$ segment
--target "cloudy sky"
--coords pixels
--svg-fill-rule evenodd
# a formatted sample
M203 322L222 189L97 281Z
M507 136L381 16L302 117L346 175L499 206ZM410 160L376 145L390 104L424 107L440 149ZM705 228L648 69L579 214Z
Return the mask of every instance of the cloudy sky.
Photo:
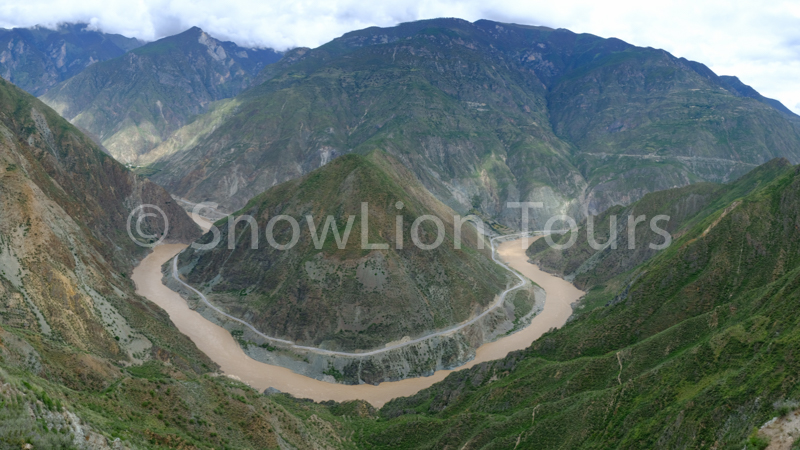
M176 33L197 25L216 37L234 41L243 46L263 46L282 49L298 46L315 47L348 31L371 26L390 26L403 22L436 17L457 17L472 21L482 18L501 21L562 28L608 37L616 37L636 45L662 48L676 55L703 62L719 74L735 75L768 97L776 98L800 114L800 0L761 2L740 0L640 1L467 0L458 2L447 0L402 0L391 3L344 0L306 0L278 2L269 0L137 0L121 2L110 0L4 0L0 6L0 27L54 25L60 22L82 21L91 23L101 30L152 40Z

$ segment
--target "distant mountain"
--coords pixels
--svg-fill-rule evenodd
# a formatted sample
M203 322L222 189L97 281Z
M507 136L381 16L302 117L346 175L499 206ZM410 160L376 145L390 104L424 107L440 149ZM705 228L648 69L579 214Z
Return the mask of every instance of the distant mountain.
M42 95L58 83L72 77L92 64L117 57L142 45L143 41L114 34L109 34L89 29L88 24L63 24L54 30L42 27L5 29L0 29L0 76L36 96Z
M698 65L657 49L636 47L619 40L558 30L485 21L471 23L455 19L438 19L351 32L316 49L296 49L258 75L263 82L189 125L153 152L163 157L153 167L153 180L179 195L196 201L211 200L230 211L243 207L247 200L270 186L306 174L337 155L384 149L401 161L440 199L461 213L475 206L506 224L520 228L520 210L506 208L506 201L542 201L545 207L531 212L532 226L541 227L552 214L569 213L579 218L617 204L629 204L649 192L702 181L728 181L777 156L800 162L800 121L767 101L731 87L731 80L700 71Z
M190 118L207 110L214 101L232 97L248 87L255 75L267 65L279 60L281 55L273 50L242 48L231 42L221 42L195 27L180 34L149 43L122 56L93 66L50 90L42 99L71 122L92 134L121 162L136 164L146 160L148 152L174 131L187 124Z
M376 349L405 337L416 338L457 325L484 311L511 281L507 272L491 260L488 242L478 251L475 230L469 222L463 226L462 249L455 250L453 212L433 197L398 161L380 151L365 156L345 155L299 179L278 185L253 199L234 216L245 214L255 218L258 224L258 250L251 250L253 227L242 221L237 227L234 249L229 249L227 221L216 222L221 231L221 244L210 250L187 249L179 257L179 268L191 285L204 289L212 302L235 317L245 318L262 333L303 345L350 352ZM292 216L300 225L297 244L289 250L277 250L264 239L268 221L279 215ZM413 241L413 221L426 214L438 218L444 225L441 244L433 250L421 250ZM423 359L424 368L411 368L414 374L460 364L460 354L468 355L484 341L479 339L459 350L459 344L449 345L443 357L429 351ZM322 231L327 217L335 217L337 232L345 239L346 223L352 215L351 230L345 246L339 247L331 230ZM437 228L429 219L419 229L420 241L426 244L436 242ZM276 242L289 243L292 233L286 222L274 228ZM371 250L362 248L362 232L368 232L369 241L388 248ZM320 244L316 246L307 223L309 214L313 219ZM368 228L363 228L361 202L368 202ZM385 378L376 372L371 378L352 376L351 383L363 378L375 383ZM396 233L396 215L403 216L402 235ZM242 329L238 322L224 324L232 330ZM211 232L198 242L207 243L212 237Z

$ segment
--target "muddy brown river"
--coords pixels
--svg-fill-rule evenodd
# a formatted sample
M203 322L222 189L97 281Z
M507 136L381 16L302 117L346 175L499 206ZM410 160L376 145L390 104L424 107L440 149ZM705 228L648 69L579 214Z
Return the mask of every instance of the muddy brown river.
M395 397L409 396L442 380L451 372L468 368L482 362L502 358L509 352L526 348L548 330L563 326L572 312L571 304L585 294L565 280L543 272L528 262L525 250L538 236L505 242L498 246L497 253L504 262L546 290L546 301L543 309L525 329L479 347L473 360L453 370L441 370L428 377L412 378L394 382L385 382L378 385L345 385L325 382L297 374L288 369L259 362L247 356L228 331L210 322L189 307L182 297L162 284L161 266L187 246L180 244L159 245L134 269L133 277L138 293L163 308L180 331L191 339L200 349L219 365L223 373L240 380L261 391L269 387L303 398L308 398L318 401L330 400L341 401L363 399L378 408Z

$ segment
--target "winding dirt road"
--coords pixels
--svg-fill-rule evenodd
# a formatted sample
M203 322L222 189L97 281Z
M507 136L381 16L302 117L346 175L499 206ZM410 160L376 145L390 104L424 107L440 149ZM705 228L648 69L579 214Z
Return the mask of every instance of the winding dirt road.
M363 358L387 352L419 343L437 337L454 333L476 322L504 304L507 294L524 286L526 281L523 277L509 268L498 256L495 238L492 238L492 259L498 264L510 271L518 280L517 284L502 291L496 298L484 311L468 320L453 326L424 336L394 344L388 345L378 349L355 352L348 352L328 350L322 348L299 345L291 341L266 335L247 322L224 312L211 303L204 294L182 280L179 275L177 262L178 254L172 260L172 278L195 294L210 308L218 314L243 325L256 334L268 341L289 346L296 350L306 351L324 355Z
M454 370L441 370L428 377L414 378L393 382L384 382L377 386L369 385L345 385L329 383L296 374L288 369L259 362L247 357L228 331L208 321L195 311L190 309L182 297L162 284L161 265L171 259L186 246L179 244L159 245L134 270L133 279L137 287L137 292L165 309L179 330L186 335L205 353L218 364L226 375L232 376L260 390L272 387L300 398L310 398L316 401L331 400L340 401L363 399L378 408L394 397L411 395L443 379ZM525 250L530 243L539 237L533 237L504 242L497 247L497 254L506 264L541 286L547 293L544 309L534 318L529 326L519 332L484 345L477 349L475 359L456 369L461 370L482 362L504 357L508 352L525 348L549 329L561 327L572 313L571 304L585 294L562 279L540 271L537 267L528 263Z

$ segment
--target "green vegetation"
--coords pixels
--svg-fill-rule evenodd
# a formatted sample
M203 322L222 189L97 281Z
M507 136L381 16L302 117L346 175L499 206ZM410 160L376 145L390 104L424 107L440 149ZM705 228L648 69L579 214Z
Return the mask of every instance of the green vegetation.
M123 371L95 387L82 383L47 380L9 365L7 359L0 364L0 381L4 386L0 393L0 446L14 448L30 443L39 449L83 448L83 441L110 443L116 439L136 448L193 448L200 449L223 448L277 448L279 438L301 449L328 446L335 448L353 448L353 444L341 443L344 430L337 417L324 406L311 403L303 403L285 396L264 396L241 383L222 376L212 376L177 370L158 362L150 362L146 377L138 370ZM51 359L47 369L53 373L66 375L77 369L58 365ZM13 354L14 349L5 347L0 352L6 359ZM307 419L316 414L316 421Z
M744 448L764 448L765 439L749 432L777 414L773 404L800 397L794 375L798 369L794 356L800 349L800 322L793 312L800 298L800 196L800 169L780 163L762 168L724 190L731 194L751 182L759 187L737 199L739 207L728 209L733 202L706 207L684 222L688 226L670 247L633 269L639 276L624 273L607 281L607 286L591 290L583 302L613 299L604 306L579 312L564 328L546 334L529 349L449 376L446 380L410 398L395 399L380 410L380 420L365 421L361 446L372 448L425 448L460 447L468 443L479 448L613 448Z
M178 133L184 142L201 137L159 161L153 179L177 194L213 200L229 210L241 209L249 199L278 183L305 175L338 155L382 150L396 157L439 199L462 214L473 208L508 228L521 229L519 209L506 208L507 201L543 201L545 207L532 211L532 226L541 228L548 217L565 212L579 218L622 204L630 204L647 193L698 182L728 182L776 156L800 162L800 118L764 98L715 74L700 64L676 58L660 50L635 47L621 41L551 29L480 21L472 23L454 19L438 19L352 32L316 49L296 49L260 73L257 85L236 97L237 109L223 119L215 112Z
M657 224L676 239L708 216L729 207L741 198L784 173L792 170L790 163L783 159L777 159L755 169L734 182L725 185L708 183L699 183L680 188L651 193L627 207L616 206L592 218L594 225L594 236L597 243L602 245L608 242L612 217L616 217L617 248L610 247L597 251L591 248L587 239L587 226L585 222L580 224L576 244L564 251L551 249L544 238L537 241L526 251L530 258L547 271L570 277L577 286L587 291L609 282L616 277L620 281L629 280L636 276L630 271L658 253L658 250L650 248L649 244L660 244L665 239L650 228L649 221L658 215L667 215L670 219ZM634 248L630 249L628 225L629 217L645 216L645 221L635 226ZM566 244L570 239L570 233L553 239L558 244ZM620 289L620 285L612 285L609 290ZM593 302L586 301L584 308ZM627 273L625 277L616 276Z
M263 395L224 375L171 322L165 312L136 295L127 271L143 253L123 233L130 197L151 200L169 210L180 239L190 240L195 229L176 213L166 192L133 176L53 111L5 81L0 81L0 119L9 139L0 144L0 238L4 268L0 289L0 447L68 448L115 441L138 448L765 448L769 441L755 430L772 417L790 414L800 401L800 316L800 169L777 159L726 185L704 183L643 195L663 187L734 178L766 156L797 156L795 119L753 96L739 96L718 87L743 88L717 79L693 64L659 52L561 30L445 20L353 32L316 50L295 50L286 61L262 73L259 86L217 107L218 117L193 121L203 131L221 125L181 157L191 159L216 145L228 154L207 159L210 173L187 185L211 199L223 175L265 173L247 188L266 190L247 203L248 189L239 194L240 213L255 216L262 231L269 218L286 213L305 225L304 215L335 216L340 233L348 215L356 215L349 246L340 250L331 236L316 251L305 228L293 252L248 251L250 234L244 224L237 227L236 250L186 251L180 261L190 282L208 287L215 302L236 315L251 314L264 332L341 348L362 348L460 321L505 286L505 275L478 250L472 233L463 252L452 252L452 210L425 190L457 207L507 219L498 204L550 189L559 208L586 185L596 201L598 241L608 238L610 214L669 214L673 245L662 251L628 250L623 220L618 250L595 253L582 244L560 254L534 244L529 253L546 268L573 277L588 293L571 321L522 351L457 372L411 397L394 399L378 411L363 402L316 403L282 394ZM405 237L414 219L429 212L445 221L448 238L437 253L393 246L395 203L402 200ZM391 244L388 251L364 252L359 248L361 200L370 202L370 242ZM324 373L339 381L354 381L353 370L328 366ZM162 162L157 175L184 180L175 167ZM531 304L517 294L511 300L520 314ZM645 244L657 238L644 226L636 241ZM234 335L245 348L253 345L238 328ZM279 243L288 241L288 228L276 228ZM422 227L426 243L435 230Z
M322 373L325 375L329 375L333 377L337 382L340 382L345 380L345 376L339 371L334 367L331 366Z
M252 228L244 221L237 223L234 251L227 249L230 219L217 224L221 232L221 244L210 250L187 249L179 258L179 269L188 268L187 279L193 286L209 286L209 299L236 317L248 317L265 334L309 345L321 345L347 351L376 348L407 336L421 336L466 320L479 308L487 306L509 281L504 270L491 261L488 248L478 251L475 230L468 224L463 227L462 250L455 250L453 212L430 195L400 163L385 153L376 151L365 157L356 155L343 156L300 179L279 185L254 198L232 217L247 214L258 221L258 251L252 251ZM444 223L444 242L435 250L423 251L411 242L411 228L416 218L432 213ZM270 219L279 215L289 215L299 223L299 242L289 250L278 250L265 241L265 230ZM369 210L369 243L389 244L386 250L368 250L361 247L362 220L361 203L367 201ZM329 216L333 218L342 240L350 216L354 217L346 245L340 248L330 227L321 238L323 225ZM292 231L285 221L273 227L273 236L278 243L290 242ZM429 220L420 225L420 241L429 243L435 240L436 228ZM313 218L321 246L317 249L307 223L307 215ZM395 232L397 215L403 219L402 243ZM233 323L232 334L243 343L242 331ZM201 242L212 239L209 233Z

